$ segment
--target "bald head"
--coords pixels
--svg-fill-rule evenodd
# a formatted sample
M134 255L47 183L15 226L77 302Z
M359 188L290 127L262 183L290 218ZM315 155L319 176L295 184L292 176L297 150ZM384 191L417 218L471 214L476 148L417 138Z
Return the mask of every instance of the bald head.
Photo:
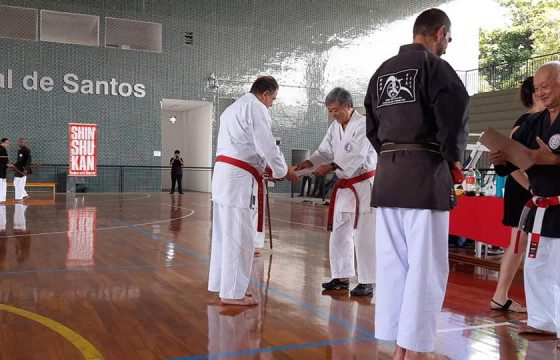
M549 109L560 109L560 61L553 61L544 64L539 68L535 74L534 79L535 93L545 107Z

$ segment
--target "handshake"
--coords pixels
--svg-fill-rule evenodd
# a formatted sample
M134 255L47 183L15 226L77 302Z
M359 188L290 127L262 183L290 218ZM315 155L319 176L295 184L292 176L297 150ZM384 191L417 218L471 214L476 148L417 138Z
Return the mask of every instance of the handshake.
M328 164L324 165L314 168L314 165L308 160L294 165L288 166L288 171L284 178L279 179L277 178L273 178L271 168L267 166L263 174L263 178L269 181L276 182L286 180L286 179L292 182L297 182L304 171L302 170L310 169L309 174L314 174L320 176L324 176L335 169L332 164ZM300 174L296 173L300 171Z

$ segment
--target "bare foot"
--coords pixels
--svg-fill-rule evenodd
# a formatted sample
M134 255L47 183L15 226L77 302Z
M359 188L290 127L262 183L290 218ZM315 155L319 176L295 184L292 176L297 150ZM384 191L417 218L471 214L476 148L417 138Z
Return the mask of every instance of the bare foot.
M246 291L245 294L246 297L252 297L253 295L251 291Z
M404 359L407 360L449 360L449 358L445 356L436 354L432 352L419 352L408 350L407 349L405 355Z
M259 257L262 256L262 253L260 249L255 249L254 254L255 257Z
M533 334L552 335L556 335L556 333L539 329L526 325L521 325L519 328L519 334Z
M556 345L556 348L560 350L560 339L559 337Z
M405 349L397 345L395 351L393 355L393 360L404 360L406 351Z
M247 306L251 306L258 305L258 301L247 296L242 299L220 299L221 304L224 305L230 305Z

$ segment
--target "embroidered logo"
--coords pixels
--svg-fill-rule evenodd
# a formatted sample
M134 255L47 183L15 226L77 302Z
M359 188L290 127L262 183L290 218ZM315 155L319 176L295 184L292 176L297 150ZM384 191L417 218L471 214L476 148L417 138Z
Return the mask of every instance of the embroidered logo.
M414 102L416 101L415 86L415 82L418 71L418 69L409 69L398 72L382 75L377 78L377 91L378 103L377 108L381 107Z
M351 143L349 142L344 145L344 150L348 153L350 153L351 152L353 148Z
M549 141L549 147L553 150L557 150L560 146L560 134L556 134L552 136Z

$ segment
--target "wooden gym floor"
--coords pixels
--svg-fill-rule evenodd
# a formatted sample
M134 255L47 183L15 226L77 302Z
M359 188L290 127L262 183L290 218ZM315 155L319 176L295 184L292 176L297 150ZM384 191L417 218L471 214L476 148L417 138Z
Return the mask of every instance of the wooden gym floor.
M374 341L374 299L349 297L348 291L322 295L320 283L329 279L328 234L325 228L327 207L274 196L271 203L274 232L274 251L264 250L262 256L254 259L251 289L261 305L249 308L217 305L217 296L206 291L211 227L210 199L208 194L190 193L175 195L159 194L91 194L69 197L58 195L56 204L31 199L27 205L16 204L0 205L0 359L379 359L390 359L393 351L393 344ZM520 337L516 327L527 315L501 313L489 309L489 301L496 283L496 272L452 261L449 283L444 308L440 316L436 353L454 359L544 359L560 358L555 349L556 340ZM524 303L522 280L517 278L511 292L513 298Z

